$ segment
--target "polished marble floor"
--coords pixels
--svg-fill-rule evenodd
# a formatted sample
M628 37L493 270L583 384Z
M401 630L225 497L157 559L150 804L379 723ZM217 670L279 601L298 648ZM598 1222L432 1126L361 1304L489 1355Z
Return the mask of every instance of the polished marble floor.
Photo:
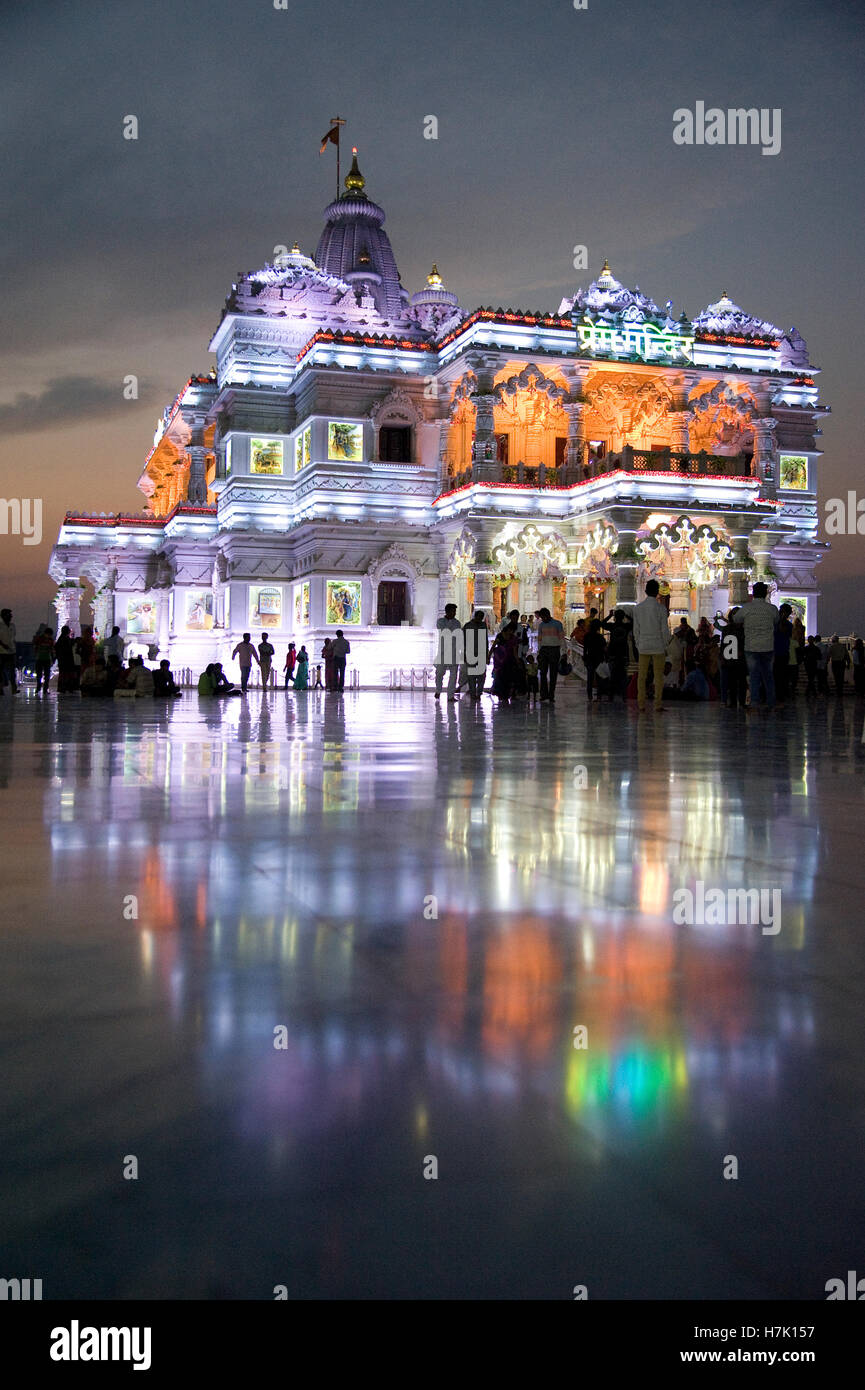
M863 964L865 777L861 702L830 699L765 718L688 705L657 716L595 706L567 688L555 708L441 706L423 693L250 694L245 700L107 703L22 695L0 701L0 812L3 852L0 934L0 1275L43 1279L45 1298L270 1298L281 1284L291 1298L572 1298L578 1284L593 1298L825 1298L824 1283L865 1261L865 970ZM780 889L778 923L674 921L681 889Z

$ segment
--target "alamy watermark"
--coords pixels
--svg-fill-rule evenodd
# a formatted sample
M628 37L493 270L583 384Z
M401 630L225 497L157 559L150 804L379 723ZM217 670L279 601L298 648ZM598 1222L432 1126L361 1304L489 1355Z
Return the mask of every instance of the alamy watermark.
M679 145L762 145L762 155L776 156L781 151L781 123L782 113L780 108L706 108L704 101L696 101L694 112L687 108L677 108L673 114L673 141Z
M24 545L40 545L42 538L42 498L16 498L8 499L0 498L0 535L14 535L22 537Z
M761 925L763 935L777 935L781 928L781 889L735 889L707 888L703 880L697 880L693 891L688 888L677 888L673 894L673 923L679 925Z

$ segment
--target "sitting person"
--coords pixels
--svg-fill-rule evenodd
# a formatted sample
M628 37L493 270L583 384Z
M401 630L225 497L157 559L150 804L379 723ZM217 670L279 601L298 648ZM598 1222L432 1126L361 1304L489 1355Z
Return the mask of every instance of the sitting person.
M200 696L213 696L215 693L215 687L214 668L211 662L199 676L197 689Z
M152 697L154 693L154 681L152 671L144 665L143 657L139 656L130 660L126 681L126 688L134 693L136 698L143 698Z
M230 683L224 673L221 662L215 662L212 669L213 687L212 693L217 696L239 695L243 693L240 687L237 687Z
M105 661L99 656L93 665L84 669L81 674L80 689L83 697L102 697L113 694L113 686L109 687L109 676Z
M703 671L691 660L687 660L686 665L687 674L681 692L681 698L685 700L707 701L710 697L710 689L708 681Z
M106 681L107 685L106 694L113 695L118 684L125 685L127 672L123 666L120 658L113 654L108 656L106 667Z
M166 658L160 661L159 669L153 672L154 695L158 697L178 697L182 694L175 681L170 669L170 663Z

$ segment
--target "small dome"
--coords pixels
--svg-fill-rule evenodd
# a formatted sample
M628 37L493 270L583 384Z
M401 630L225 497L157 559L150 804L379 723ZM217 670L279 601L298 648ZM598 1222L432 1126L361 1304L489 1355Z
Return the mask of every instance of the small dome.
M458 299L456 295L446 290L436 264L434 263L431 271L427 278L427 287L411 296L410 302L411 306L416 308L428 306L445 306L458 307Z

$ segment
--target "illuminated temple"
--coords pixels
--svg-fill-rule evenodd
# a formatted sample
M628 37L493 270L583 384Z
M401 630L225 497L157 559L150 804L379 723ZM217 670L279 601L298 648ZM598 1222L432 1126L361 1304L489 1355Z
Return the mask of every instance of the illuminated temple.
M434 267L423 288L411 296L402 287L382 208L369 198L355 157L342 194L329 206L314 260L297 249L275 248L274 263L237 279L209 347L217 364L208 375L191 377L164 413L138 483L147 503L140 516L67 513L51 558L59 623L93 622L101 635L115 623L140 649L195 669L229 655L244 630L271 632L280 660L289 639L319 653L321 640L340 626L352 640L352 661L362 683L385 683L390 670L429 663L436 617L453 600L463 621L478 607L493 615L547 605L570 626L571 615L590 603L604 612L640 601L647 578L658 577L672 613L696 619L740 601L758 576L801 611L809 632L817 630L817 565L825 548L817 533L818 394L804 339L745 312L725 294L691 320L618 283L606 262L598 278L547 314L462 308Z

